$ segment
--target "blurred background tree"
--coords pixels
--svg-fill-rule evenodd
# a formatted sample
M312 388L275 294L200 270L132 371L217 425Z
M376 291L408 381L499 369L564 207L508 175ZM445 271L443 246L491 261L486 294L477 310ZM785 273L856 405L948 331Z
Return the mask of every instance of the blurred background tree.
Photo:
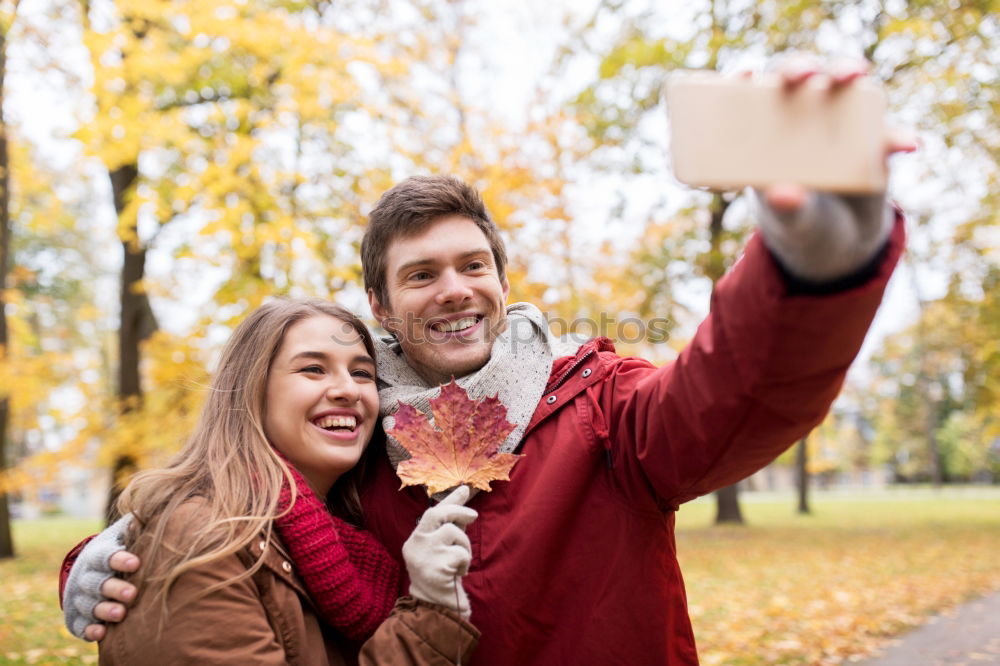
M7 285L10 257L11 226L9 204L10 166L7 128L2 109L4 96L4 83L6 71L7 47L11 27L16 16L17 2L11 7L3 7L0 12L0 363L7 363L9 342L5 292ZM14 550L10 527L10 511L7 493L0 490L0 558L14 557ZM0 475L7 470L8 428L10 408L9 389L0 392Z

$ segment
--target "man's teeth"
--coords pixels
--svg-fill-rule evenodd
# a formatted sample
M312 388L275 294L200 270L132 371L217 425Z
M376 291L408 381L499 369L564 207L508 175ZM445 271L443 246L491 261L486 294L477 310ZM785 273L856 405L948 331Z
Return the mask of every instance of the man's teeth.
M353 416L345 416L339 415L337 416L327 416L319 418L315 422L316 425L324 429L339 428L346 428L353 431L356 427L356 418Z
M441 322L434 324L433 328L440 332L453 332L466 329L476 324L478 318L474 317L468 317L448 322Z

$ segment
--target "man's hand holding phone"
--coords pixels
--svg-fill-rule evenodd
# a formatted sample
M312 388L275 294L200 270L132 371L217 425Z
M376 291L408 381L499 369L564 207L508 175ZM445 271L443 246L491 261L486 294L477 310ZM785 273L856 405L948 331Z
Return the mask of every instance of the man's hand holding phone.
M880 85L868 76L868 63L856 60L826 63L805 54L794 54L776 60L770 72L758 81L748 74L729 77L704 72L678 74L668 83L666 94L671 126L671 150L676 177L689 185L721 189L755 188L757 220L769 249L794 277L818 285L839 280L866 266L886 243L895 215L886 198L887 156L897 152L912 152L917 146L912 135L885 128L885 98Z

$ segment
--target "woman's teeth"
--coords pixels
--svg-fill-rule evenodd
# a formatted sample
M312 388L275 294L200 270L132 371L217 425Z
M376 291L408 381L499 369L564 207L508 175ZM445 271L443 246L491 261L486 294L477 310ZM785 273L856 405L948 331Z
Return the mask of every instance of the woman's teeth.
M356 427L356 418L353 416L347 416L339 415L337 416L327 416L319 418L314 423L319 427L325 429L336 429L345 428L353 431Z

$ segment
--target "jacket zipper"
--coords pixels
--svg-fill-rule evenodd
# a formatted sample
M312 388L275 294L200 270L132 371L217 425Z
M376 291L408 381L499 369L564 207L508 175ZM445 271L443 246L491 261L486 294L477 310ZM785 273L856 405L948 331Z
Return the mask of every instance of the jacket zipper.
M555 391L567 381L572 373L590 357L594 352L594 350L589 350L572 364L570 368L565 371L551 388L547 388L546 393L551 393ZM604 446L607 468L612 470L614 466L610 446L610 440L606 432L598 433L598 438L602 440ZM589 391L585 387L584 391Z
M588 350L584 355L575 361L571 367L564 372L552 387L546 389L545 393L551 393L555 391L567 381L572 372L585 362L594 352L594 350Z

